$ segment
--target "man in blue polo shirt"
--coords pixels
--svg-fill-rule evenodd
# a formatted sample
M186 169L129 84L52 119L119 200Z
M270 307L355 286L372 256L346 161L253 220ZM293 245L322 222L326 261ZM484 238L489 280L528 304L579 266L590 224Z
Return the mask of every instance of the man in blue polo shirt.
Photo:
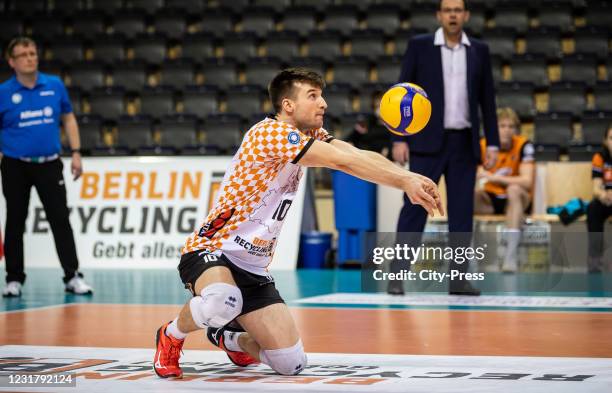
M77 294L92 294L92 289L83 279L82 274L78 272L78 259L67 204L62 162L59 157L60 149L60 120L64 125L72 153L71 171L75 180L82 174L78 125L65 87L58 77L44 74L38 71L37 47L34 41L26 37L18 37L9 42L6 51L6 59L16 75L0 85L0 120L2 160L0 167L3 191L6 200L7 210L5 233L6 285L2 293L4 297L21 297L21 288L25 280L24 265L23 237L28 210L31 188L35 187L42 203L54 237L57 251L64 273L65 291Z

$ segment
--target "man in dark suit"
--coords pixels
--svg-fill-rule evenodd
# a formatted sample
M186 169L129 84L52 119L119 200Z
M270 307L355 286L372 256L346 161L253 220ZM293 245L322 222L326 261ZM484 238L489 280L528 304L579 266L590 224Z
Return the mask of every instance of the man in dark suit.
M494 86L488 46L483 42L467 36L462 29L470 16L467 6L467 0L440 0L437 18L441 25L435 33L415 36L409 42L403 60L400 81L416 83L426 91L432 103L432 114L428 125L418 134L407 137L393 136L393 159L401 164L409 162L410 170L430 178L436 183L444 173L446 181L449 231L455 234L456 244L469 245L472 230L474 205L473 194L478 163L483 159L485 167L489 167L495 163L499 146ZM397 225L397 233L422 233L427 217L425 211L404 198L404 204ZM479 291L473 288L467 281L453 280L448 287L451 294L478 295ZM482 112L485 136L487 144L486 157L481 157L479 141L480 118L479 108ZM402 281L394 281L389 284L388 292L394 294L403 294ZM451 263L450 268L463 272L467 271L467 263L457 264ZM412 235L410 240L420 242L420 235ZM397 271L403 267L394 262L392 270Z

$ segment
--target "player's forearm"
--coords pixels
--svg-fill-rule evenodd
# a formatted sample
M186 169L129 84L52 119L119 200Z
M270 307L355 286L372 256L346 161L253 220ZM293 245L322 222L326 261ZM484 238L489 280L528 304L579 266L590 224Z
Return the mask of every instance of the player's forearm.
M78 126L76 119L73 115L68 115L63 118L64 123L64 127L68 138L70 149L80 149L81 147L79 131Z
M380 166L378 167L383 167L393 171L399 175L405 175L406 171L386 158L382 154L372 151L364 150L360 150L361 154L366 156L370 159L376 162Z
M505 186L514 185L518 185L525 189L525 190L530 191L532 187L533 181L532 179L526 176L495 176L495 182Z
M346 154L344 159L337 163L335 168L349 174L364 180L378 184L385 185L403 190L411 173L396 166L389 162L389 163L372 158L370 154L360 154ZM380 157L384 160L384 157Z

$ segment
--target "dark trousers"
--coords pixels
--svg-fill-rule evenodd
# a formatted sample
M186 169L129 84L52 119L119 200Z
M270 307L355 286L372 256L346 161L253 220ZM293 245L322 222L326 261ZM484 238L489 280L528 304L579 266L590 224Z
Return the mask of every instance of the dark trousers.
M410 171L418 173L431 179L436 183L440 180L441 174L445 175L447 198L447 213L450 235L450 247L469 246L472 232L474 205L474 191L477 165L477 161L473 154L471 134L469 129L459 131L445 131L442 150L435 154L426 154L410 153ZM420 235L424 229L427 219L427 213L421 206L412 204L404 193L404 204L399 217L397 228L399 239L406 238L415 247L420 244ZM456 264L451 262L450 269L466 273L469 263ZM391 270L398 271L397 265ZM459 284L454 280L451 284Z
M0 168L2 179L3 192L6 200L7 211L4 248L6 261L7 281L17 281L23 283L26 277L24 270L24 251L23 238L32 186L35 187L43 206L54 237L56 249L64 272L64 283L74 277L78 269L78 261L72 228L69 219L69 211L67 206L66 191L62 172L63 165L60 159L44 163L30 163L4 156L1 161Z
M603 255L604 239L604 225L606 221L612 214L612 206L605 206L599 199L594 198L589 205L587 209L587 226L589 233L589 257L599 258Z

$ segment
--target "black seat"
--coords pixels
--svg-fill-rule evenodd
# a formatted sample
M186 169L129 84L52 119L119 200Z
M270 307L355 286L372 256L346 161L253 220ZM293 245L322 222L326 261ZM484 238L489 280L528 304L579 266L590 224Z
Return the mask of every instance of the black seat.
M355 7L361 12L366 11L367 7L371 5L372 1L373 0L336 0L336 4L347 6L351 6Z
M45 73L57 76L63 79L64 71L64 61L53 60L49 61L46 60L39 63L39 70ZM12 69L9 68L12 77L13 72Z
M601 144L612 121L612 112L593 112L589 111L584 113L581 123L582 123L582 143L590 145L599 145Z
M332 6L327 8L324 14L324 23L326 30L338 31L344 35L349 35L354 30L358 28L358 12L356 8L352 6Z
M551 85L549 92L549 112L569 112L576 116L580 116L586 108L585 84L581 82L562 82Z
M89 4L91 9L96 11L100 11L111 14L120 13L123 9L123 0L92 0Z
M52 11L57 11L64 12L69 14L73 14L77 12L85 9L81 1L69 0L55 0L52 2L48 2L49 9Z
M126 12L117 13L113 15L113 31L123 35L128 38L133 38L144 33L146 28L145 15L140 12L128 11Z
M119 88L99 88L92 91L89 96L90 113L99 115L106 119L115 119L124 114L125 113L124 96L124 90Z
M98 116L78 116L77 121L79 128L81 147L86 153L97 147L101 147L103 144L101 132L102 128L102 119Z
M150 117L146 116L122 116L117 123L117 135L116 146L134 150L145 147L150 147L154 145L151 131L152 127L152 121Z
M568 147L568 152L569 160L573 162L588 162L592 160L594 153L600 150L600 146L584 145L572 145Z
M589 5L586 10L586 20L587 26L599 26L609 28L612 24L612 7L607 3L601 3L598 5Z
M495 23L496 27L512 28L519 33L525 33L529 26L529 21L527 9L526 7L517 7L511 6L509 7L496 7L495 12Z
M181 48L181 56L186 59L191 59L195 61L200 61L206 58L213 57L214 55L214 46L213 41L208 34L203 33L201 34L196 34L184 36Z
M175 114L174 96L174 92L171 88L159 87L157 88L148 88L143 90L140 94L140 113L146 115L158 118L165 115Z
M505 28L494 28L496 29L485 30L483 34L485 40L489 46L491 54L500 56L505 59L511 58L515 53L515 33L513 29Z
M180 151L187 147L193 147L198 145L197 135L199 126L198 118L193 115L174 115L172 116L164 116L160 121L158 129L160 131L161 141L161 145L172 148L176 151Z
M94 60L103 61L109 63L117 63L125 60L125 52L124 47L125 37L121 35L115 35L111 36L103 35L95 38L92 42L91 46Z
M559 34L559 29L543 27L539 29L529 31L526 36L526 49L527 53L538 54L542 54L549 58L555 59L560 57L562 53L560 32Z
M266 44L265 44L267 56L279 58L286 61L292 57L299 55L300 40L299 35L296 31L284 30L285 31L269 34L266 40Z
M355 89L359 88L361 85L369 82L370 65L367 59L362 57L351 57L347 58L343 58L337 59L334 63L334 83L348 84L350 86Z
M323 95L328 107L326 111L338 116L348 112L352 112L352 94L350 86L346 85L330 84L324 91Z
M284 13L283 22L283 30L290 30L298 32L303 35L307 35L316 28L316 10L311 7L295 7L287 9Z
M253 34L260 37L267 35L267 34L275 29L275 21L274 19L275 15L274 9L269 7L251 7L244 10L242 14L242 32Z
M390 85L397 83L399 79L401 71L401 57L397 56L391 56L387 57L381 57L378 62L376 67L378 79L379 83Z
M597 81L597 61L595 57L581 54L569 57L567 56L561 60L561 73L563 81L582 81L590 85L594 85Z
M205 117L208 115L218 113L218 90L216 87L208 86L188 86L182 94L183 113L195 115L199 117Z
M495 55L490 58L492 72L495 85L497 85L503 81L503 72L502 74L503 61L501 57L499 56L495 56Z
M17 12L26 15L31 15L37 12L42 12L46 11L46 2L38 0L19 0L14 2L6 1L5 5L8 9L6 10Z
M337 57L341 56L341 46L342 40L338 32L332 32L328 30L324 32L313 32L308 38L308 56L317 57L330 61Z
M90 38L105 33L106 27L106 23L104 14L100 12L93 11L86 13L80 13L77 17L76 15L72 17L72 24L73 36L81 38Z
M395 54L400 56L405 54L408 44L409 40L412 36L425 33L428 30L422 29L410 29L408 30L401 30L395 34L395 41L394 39L395 47Z
M291 7L292 0L253 0L253 4L258 7L268 7L274 9L275 12L281 12Z
M146 80L147 76L146 71L146 66L141 62L136 62L132 63L121 63L115 66L112 73L113 86L119 87L123 87L125 90L133 92L142 90L146 84Z
M49 44L46 49L48 58L66 63L79 62L84 59L83 42L78 39L72 39L63 37L58 39Z
M523 56L514 56L511 63L512 77L512 81L526 82L530 82L537 86L546 86L549 82L548 78L547 65L545 58L541 56L536 56L527 55Z
M327 9L328 7L332 5L333 1L334 0L294 0L293 2L294 6L306 6L315 8L318 11L323 11Z
M194 65L192 61L188 60L182 60L180 61L166 61L161 65L160 76L160 84L165 85L172 86L181 90L184 86L194 84Z
M82 112L82 92L80 88L76 87L68 87L68 95L69 95L72 106L73 111L76 115L80 115Z
M400 27L400 9L398 5L392 4L372 4L368 9L366 13L366 23L368 28L383 30L385 34L394 34Z
M607 58L609 51L608 39L609 35L607 29L591 26L576 30L574 34L575 50L577 52L595 55L603 59Z
M22 35L24 31L24 28L22 19L8 15L2 15L0 18L0 24L2 27L0 30L0 39L8 41L14 37Z
M540 115L536 116L534 123L535 128L534 135L534 143L539 144L548 145L567 146L572 137L572 116L568 113L549 113L551 114Z
M538 18L541 26L555 27L560 29L565 32L571 30L573 26L573 18L571 5L567 4L550 3L545 7L540 7Z
M126 0L126 8L131 9L140 10L149 14L154 14L161 10L165 7L165 0Z
M229 59L208 59L202 65L202 71L204 75L204 82L207 84L213 84L222 89L226 89L231 85L237 84L238 80L236 66L236 61Z
M320 58L314 57L294 57L289 61L288 66L293 67L302 67L311 69L318 73L323 77L325 77L325 73L326 69L324 60Z
M226 112L240 115L244 118L248 118L254 114L262 112L262 101L261 103L262 95L261 88L257 86L247 85L241 85L239 86L232 86L226 93Z
M413 29L419 29L424 30L428 32L433 32L439 26L439 22L437 21L436 14L437 9L438 8L424 5L420 7L412 7L410 11L410 27Z
M233 23L231 10L223 8L217 9L207 9L202 16L201 23L201 31L219 37L223 36L232 30Z
M555 161L559 161L560 151L560 147L556 145L535 145L535 152L534 156L536 161L538 162Z
M486 26L486 20L485 11L483 7L478 7L470 6L470 17L468 21L465 26L466 30L473 35L480 36L485 28Z
M350 36L351 44L351 56L363 56L372 61L376 60L380 57L385 55L385 38L382 30L377 30L370 29L366 30L357 30L352 32Z
M186 16L183 12L176 10L169 10L165 9L154 16L153 23L154 29L156 33L160 33L172 39L177 39L183 36L187 28L187 23Z
M88 91L94 88L105 86L105 68L102 63L94 62L89 63L78 63L70 66L69 74L71 82L71 86L77 86L83 90Z
M166 7L174 10L179 10L185 14L199 14L205 11L205 5L203 1L199 0L172 0L170 1L166 1Z
M226 154L233 154L241 142L243 130L242 129L242 121L239 115L222 114L224 115L212 115L207 117L203 123L203 127L205 138L205 142L208 147L216 149L219 153Z
M282 68L282 64L280 60L275 58L256 58L248 61L245 66L245 76L247 84L255 85L262 89L267 89L269 83L278 73Z
M139 35L134 41L132 46L134 55L134 59L156 64L163 62L166 57L166 40L165 36L159 35L154 35L150 36L146 35Z
M257 56L257 38L251 33L237 33L235 34L229 34L225 36L223 41L224 57L230 59L234 59L240 62L244 62L249 58Z
M612 83L608 82L609 83L599 83L594 87L595 105L596 109L600 111L612 111Z
M46 13L36 15L32 17L30 27L32 32L32 36L49 37L64 36L66 33L65 18L61 12L50 15ZM3 22L2 29L14 29L10 24L5 26Z
M535 115L534 92L534 88L533 84L526 82L523 83L515 82L514 83L500 84L497 90L497 107L510 107L516 111L521 118L529 117Z

